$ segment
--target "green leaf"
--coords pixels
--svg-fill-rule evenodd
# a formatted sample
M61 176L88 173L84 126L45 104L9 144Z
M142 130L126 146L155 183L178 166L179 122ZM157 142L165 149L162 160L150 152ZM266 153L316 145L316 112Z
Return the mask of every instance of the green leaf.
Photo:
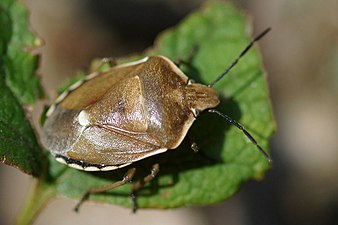
M138 192L138 206L142 208L170 208L193 204L198 205L210 204L222 201L233 195L240 187L243 182L249 179L260 179L269 167L269 163L238 129L230 125L223 119L214 115L201 115L197 120L189 133L190 137L198 144L201 154L195 154L190 148L188 143L184 142L179 148L135 163L138 167L136 180L150 173L152 163L159 162L161 168L158 177L149 185ZM208 2L201 10L191 15L176 27L165 32L157 39L155 47L146 54L152 55L159 54L164 55L173 60L187 60L192 53L191 65L186 68L187 75L197 81L207 84L217 77L231 63L250 41L249 35L245 32L248 27L246 20L238 10L230 4L214 2ZM218 109L244 125L254 136L264 149L268 150L268 140L275 128L260 55L254 47L227 76L215 86L221 95L222 101ZM68 168L52 160L49 173L51 180L55 181L57 193L71 198L80 199L87 189L121 180L127 169L120 169L115 171L91 173ZM115 189L107 193L92 195L89 199L103 202L117 204L130 207L130 184Z
M36 177L41 171L41 164L42 154L38 144L37 143L34 132L26 118L21 106L9 88L5 84L3 77L3 71L0 70L0 106L0 160L2 162L20 169L26 173L35 175Z
M37 176L41 173L42 152L36 140L35 134L29 122L26 118L21 104L33 104L36 99L41 93L41 89L37 78L34 73L37 67L38 57L31 54L29 50L33 48L36 38L28 29L27 12L23 5L9 0L3 0L0 4L0 107L0 161L18 168L27 173Z
M42 95L42 90L38 78L35 74L38 65L39 57L30 53L38 45L40 41L29 29L28 16L28 12L24 5L12 0L4 0L0 5L3 17L5 17L1 29L0 33L5 35L1 37L3 45L1 48L1 59L5 73L6 84L12 91L21 103L32 104L34 103L36 99Z

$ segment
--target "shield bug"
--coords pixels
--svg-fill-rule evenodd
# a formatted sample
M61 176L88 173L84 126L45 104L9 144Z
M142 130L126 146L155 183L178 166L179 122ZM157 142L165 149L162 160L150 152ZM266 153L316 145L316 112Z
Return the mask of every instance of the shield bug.
M257 143L250 133L241 125L226 115L214 109L220 103L218 95L212 86L225 76L237 63L242 56L251 48L253 44L266 34L271 29L266 29L251 42L241 53L232 64L209 85L194 83L171 61L163 56L151 56L138 61L111 67L106 73L95 72L89 75L85 79L74 84L59 96L47 112L47 117L43 127L42 143L55 157L60 162L76 169L88 171L107 171L121 168L143 159L178 147L186 135L189 129L200 113L204 111L217 114L233 125L240 129L269 161L269 156ZM89 189L78 204L76 210L90 194L106 191L131 181L137 169L131 166L121 181L106 186ZM155 164L150 174L140 181L133 184L133 193L156 176L159 170L159 165ZM134 210L136 206L134 201Z

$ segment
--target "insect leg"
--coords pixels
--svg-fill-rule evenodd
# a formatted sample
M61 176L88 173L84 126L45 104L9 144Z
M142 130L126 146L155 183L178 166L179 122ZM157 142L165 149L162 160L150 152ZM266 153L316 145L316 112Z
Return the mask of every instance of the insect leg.
M105 192L107 191L123 185L131 181L136 172L136 168L130 168L123 177L123 179L114 183L111 184L98 187L91 188L87 190L85 194L83 195L81 199L77 204L74 209L77 213L78 212L80 207L89 197L92 194L98 193Z
M159 171L159 165L160 164L156 163L152 166L151 172L150 174L146 176L142 179L138 181L133 183L131 196L133 208L133 213L135 213L136 212L138 207L137 204L137 199L136 201L137 195L137 191L143 187L144 187L145 184L149 183L155 178Z

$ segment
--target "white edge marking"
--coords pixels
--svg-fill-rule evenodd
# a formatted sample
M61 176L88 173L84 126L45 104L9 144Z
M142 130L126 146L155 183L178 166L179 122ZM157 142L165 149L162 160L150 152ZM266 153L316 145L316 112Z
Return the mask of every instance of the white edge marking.
M176 144L170 149L174 149L178 147L181 143L185 137L188 131L192 125L193 123L196 119L196 117L194 117L190 120L192 121L186 122L183 126L183 128L181 134L180 133L181 137L177 140ZM192 113L194 113L193 111Z
M72 168L80 170L84 170L85 169L81 166L77 164L73 163L69 164L65 164L68 166Z
M46 117L50 117L53 112L55 111L56 107L56 105L60 103L68 94L69 93L68 89L65 91L60 95L59 95L52 105L51 105L47 111L46 116Z
M100 170L98 171L108 171L117 169L125 167L131 164L132 163L125 163L127 164L123 164L118 166L110 166L112 165L108 166L105 166L100 169L98 168L96 168Z
M114 166L115 165L110 165L104 166L106 165L101 165L102 167L103 168L95 167L95 165L86 167L81 166L80 164L72 163L67 163L64 158L60 157L55 157L55 158L58 162L67 166L75 169L82 170L90 172L101 171L109 171L125 167L131 164L133 162ZM151 153L144 156L135 161L135 162L154 155L162 153L167 151L166 147L152 152Z
M49 108L46 114L47 118L48 117L55 111L57 105L65 99L71 91L73 91L79 87L87 81L92 79L96 77L101 74L98 72L94 72L88 75L83 79L78 81L65 90L63 93L61 93Z
M194 81L189 79L171 60L164 56L160 55L161 56L158 56L162 58L169 63L172 69L177 75L181 77L183 81L184 81L188 84L194 83ZM185 123L182 130L181 134L180 134L181 136L176 143L172 149L174 149L178 147L181 143L185 137L188 131L196 119L195 115L194 117L194 118L191 119L191 121ZM192 110L192 113L193 115L197 114L195 113L197 112Z
M55 101L55 104L57 104L61 102L68 94L68 89L65 91L60 95L58 97Z
M96 72L94 72L84 77L86 78L83 79L78 81L72 85L66 90L61 94L60 94L54 102L50 107L47 112L46 115L48 117L54 112L57 104L58 104L66 98L70 91L72 91L76 89L82 85L86 81L90 80L96 77L102 73ZM136 61L131 62L118 65L113 68L116 68L124 67L140 64L147 61L149 58L150 57L145 57L141 59Z
M93 171L98 171L100 170L96 167L94 166L91 166L83 168L84 171L92 172Z
M162 149L158 149L148 154L147 154L140 158L134 161L134 162L139 161L145 158L147 158L151 156L166 152L168 149L166 148L160 148Z
M80 80L71 85L71 86L67 89L71 91L76 89L83 84L84 80Z
M124 67L131 66L139 64L146 62L149 58L150 57L146 57L139 60L135 61L134 61L127 63L122 64L115 66L115 68L119 68Z
M99 75L101 74L98 72L94 72L90 74L89 74L86 76L85 76L84 80L87 81L92 79L98 76Z
M55 104L52 104L49 108L46 114L46 117L50 117L50 115L54 112L56 107Z
M74 163L67 163L64 158L60 157L56 157L55 159L60 163L72 168L80 170L89 171L87 172L104 171L108 171L118 169L129 165L132 163L128 163L117 166L109 165L106 166L102 165L102 168L99 168L94 166L82 167L81 165Z
M67 165L66 161L62 158L60 157L55 157L56 161L60 162L59 163Z

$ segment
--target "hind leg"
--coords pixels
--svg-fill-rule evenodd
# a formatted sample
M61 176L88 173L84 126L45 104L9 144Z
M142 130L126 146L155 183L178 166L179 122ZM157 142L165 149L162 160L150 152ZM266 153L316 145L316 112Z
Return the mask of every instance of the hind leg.
M137 203L137 191L143 187L148 183L149 183L155 178L159 171L159 164L157 163L152 166L151 173L142 179L138 181L133 183L131 196L132 202L132 208L134 214L136 212L138 208Z
M78 212L81 205L88 199L91 194L102 193L123 185L131 181L135 174L136 170L136 168L130 168L123 177L123 179L114 183L107 185L96 187L88 189L77 204L74 209L77 213Z

